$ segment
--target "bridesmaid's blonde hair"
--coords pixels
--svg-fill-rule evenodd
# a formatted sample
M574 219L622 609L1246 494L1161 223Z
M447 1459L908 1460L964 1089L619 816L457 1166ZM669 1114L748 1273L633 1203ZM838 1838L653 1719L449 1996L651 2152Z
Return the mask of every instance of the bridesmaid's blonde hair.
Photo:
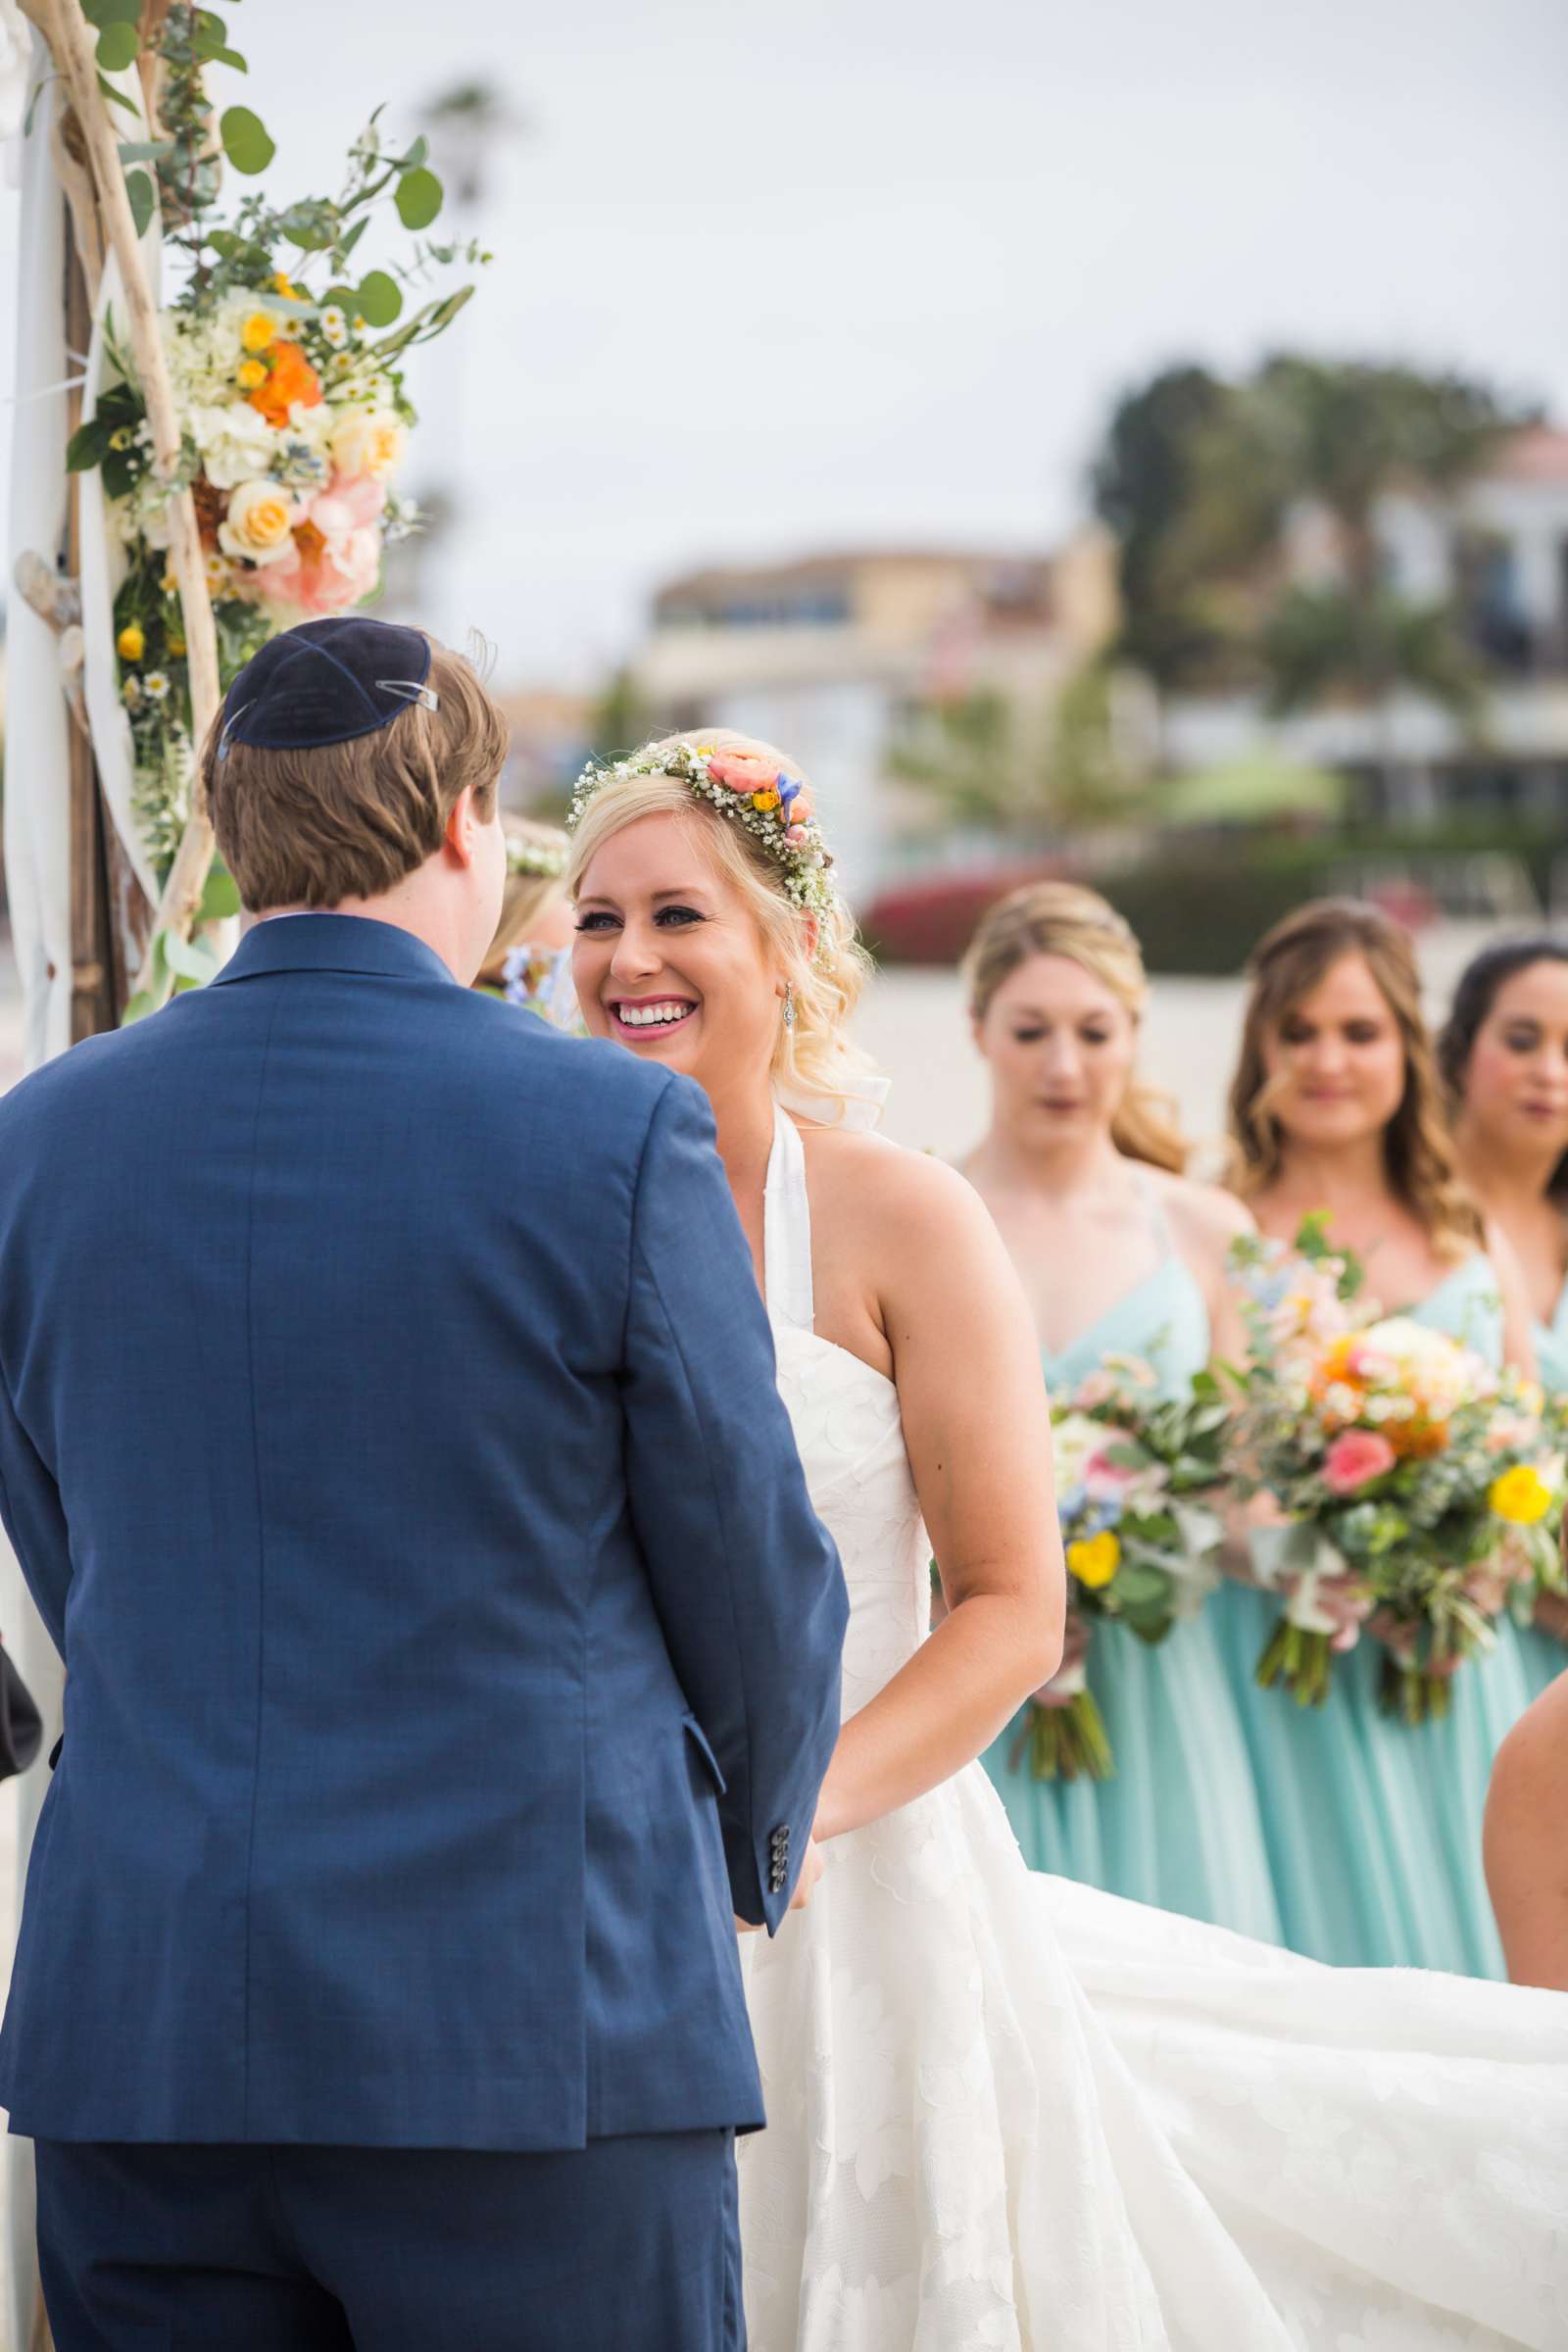
M1149 989L1138 939L1126 921L1097 893L1073 884L1048 881L1023 887L993 906L982 920L964 958L963 970L971 1014L976 1023L982 1022L998 990L1015 969L1039 955L1069 958L1102 984L1118 1001L1139 1028ZM1111 1136L1116 1149L1128 1157L1175 1173L1184 1171L1189 1153L1170 1098L1134 1075L1112 1120Z
M656 773L608 777L593 793L573 832L566 887L575 901L590 861L608 839L653 813L678 815L692 827L721 874L739 889L793 993L794 1026L780 1022L772 1059L773 1081L789 1089L798 1104L832 1125L874 1066L848 1036L848 1024L870 967L850 909L836 890L826 893L823 907L807 914L791 898L784 885L784 869L754 833L727 817L677 776ZM789 772L815 799L814 789L796 760L776 747L735 729L702 727L644 747L649 755L700 744L707 750L755 755Z
M501 819L508 852L508 872L497 929L476 984L483 987L502 985L507 955L514 947L528 943L533 925L553 899L564 896L569 850L567 836L560 828L509 811Z

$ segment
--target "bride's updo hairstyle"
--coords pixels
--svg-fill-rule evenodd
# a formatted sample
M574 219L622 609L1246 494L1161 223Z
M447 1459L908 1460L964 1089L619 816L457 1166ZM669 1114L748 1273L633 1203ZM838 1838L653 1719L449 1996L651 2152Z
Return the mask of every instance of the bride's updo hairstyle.
M1060 956L1076 963L1116 997L1136 1030L1140 1028L1149 987L1139 943L1129 924L1099 894L1075 884L1048 881L1020 888L994 906L984 917L967 951L962 969L972 1020L982 1023L998 991L1016 969L1036 956ZM1189 1153L1170 1099L1136 1076L1129 1083L1112 1122L1111 1141L1124 1156L1175 1173L1184 1171Z
M574 901L597 851L619 831L651 815L678 815L700 839L717 871L740 892L793 995L794 1024L779 1021L772 1064L774 1082L790 1094L794 1106L831 1126L872 1071L872 1063L848 1037L848 1023L870 967L849 907L822 868L813 877L808 906L791 893L789 868L770 844L770 832L749 830L744 818L726 814L681 774L663 772L654 763L668 756L716 754L760 762L794 779L807 797L812 789L793 759L760 739L728 728L705 728L654 741L603 774L575 815L566 886ZM652 772L627 772L647 763Z

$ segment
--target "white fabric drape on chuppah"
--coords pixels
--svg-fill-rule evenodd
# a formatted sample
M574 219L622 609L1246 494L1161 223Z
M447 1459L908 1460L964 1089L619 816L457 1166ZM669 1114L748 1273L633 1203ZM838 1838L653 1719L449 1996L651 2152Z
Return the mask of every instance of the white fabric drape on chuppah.
M55 560L64 545L69 485L65 467L69 379L80 372L84 357L66 348L64 290L69 227L50 150L59 88L43 44L32 36L30 79L36 90L29 121L10 84L29 53L14 0L0 0L0 133L7 142L8 178L21 189L15 382L10 407L12 452L7 578L24 552ZM70 1047L73 991L70 849L70 715L61 687L57 636L21 597L8 598L4 824L6 887L23 1002L23 1067L29 1071ZM112 612L120 561L107 532L101 489L95 476L83 480L80 515L86 697L105 800L139 875L150 890L156 882L130 819L130 733L118 694ZM38 2286L31 2143L10 2138L6 2158L6 2343L22 2352L47 2340ZM0 1629L44 1717L46 1745L59 1735L63 1684L62 1667L0 1530ZM49 1776L41 1763L10 1785L1 1800L13 1809L18 1863L17 1913L28 1850ZM103 373L103 314L122 284L111 259L96 306L85 414ZM140 115L140 85L133 69L111 78ZM161 245L156 218L142 247L155 273ZM8 1976L16 1916L0 1928Z

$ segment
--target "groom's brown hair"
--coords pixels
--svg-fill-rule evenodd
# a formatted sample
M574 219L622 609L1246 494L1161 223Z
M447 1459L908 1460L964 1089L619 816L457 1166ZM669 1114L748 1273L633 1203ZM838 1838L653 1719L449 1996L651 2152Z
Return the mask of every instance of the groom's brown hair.
M318 746L273 748L232 739L219 758L223 715L220 708L202 747L201 781L221 854L249 911L284 906L328 907L347 900L379 897L419 866L440 847L452 808L464 790L472 785L479 816L489 818L510 737L507 721L470 662L432 639L428 682L439 700L434 711L414 701L385 725L348 740Z

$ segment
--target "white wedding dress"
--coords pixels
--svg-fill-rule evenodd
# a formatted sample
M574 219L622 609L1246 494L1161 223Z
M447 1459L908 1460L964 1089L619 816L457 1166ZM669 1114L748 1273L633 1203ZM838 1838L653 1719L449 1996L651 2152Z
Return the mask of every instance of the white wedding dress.
M770 2125L739 2145L750 2352L1432 2352L1432 2347L1568 2346L1568 1996L1406 1971L1338 1971L1028 1869L978 1762L931 1793L830 1844L810 1907L741 1946ZM926 1638L929 1555L891 1382L813 1332L809 1227L801 1138L781 1112L766 1189L766 1277L780 1376L816 1509L838 1541L853 1606L844 1665L844 1714L863 1706Z

